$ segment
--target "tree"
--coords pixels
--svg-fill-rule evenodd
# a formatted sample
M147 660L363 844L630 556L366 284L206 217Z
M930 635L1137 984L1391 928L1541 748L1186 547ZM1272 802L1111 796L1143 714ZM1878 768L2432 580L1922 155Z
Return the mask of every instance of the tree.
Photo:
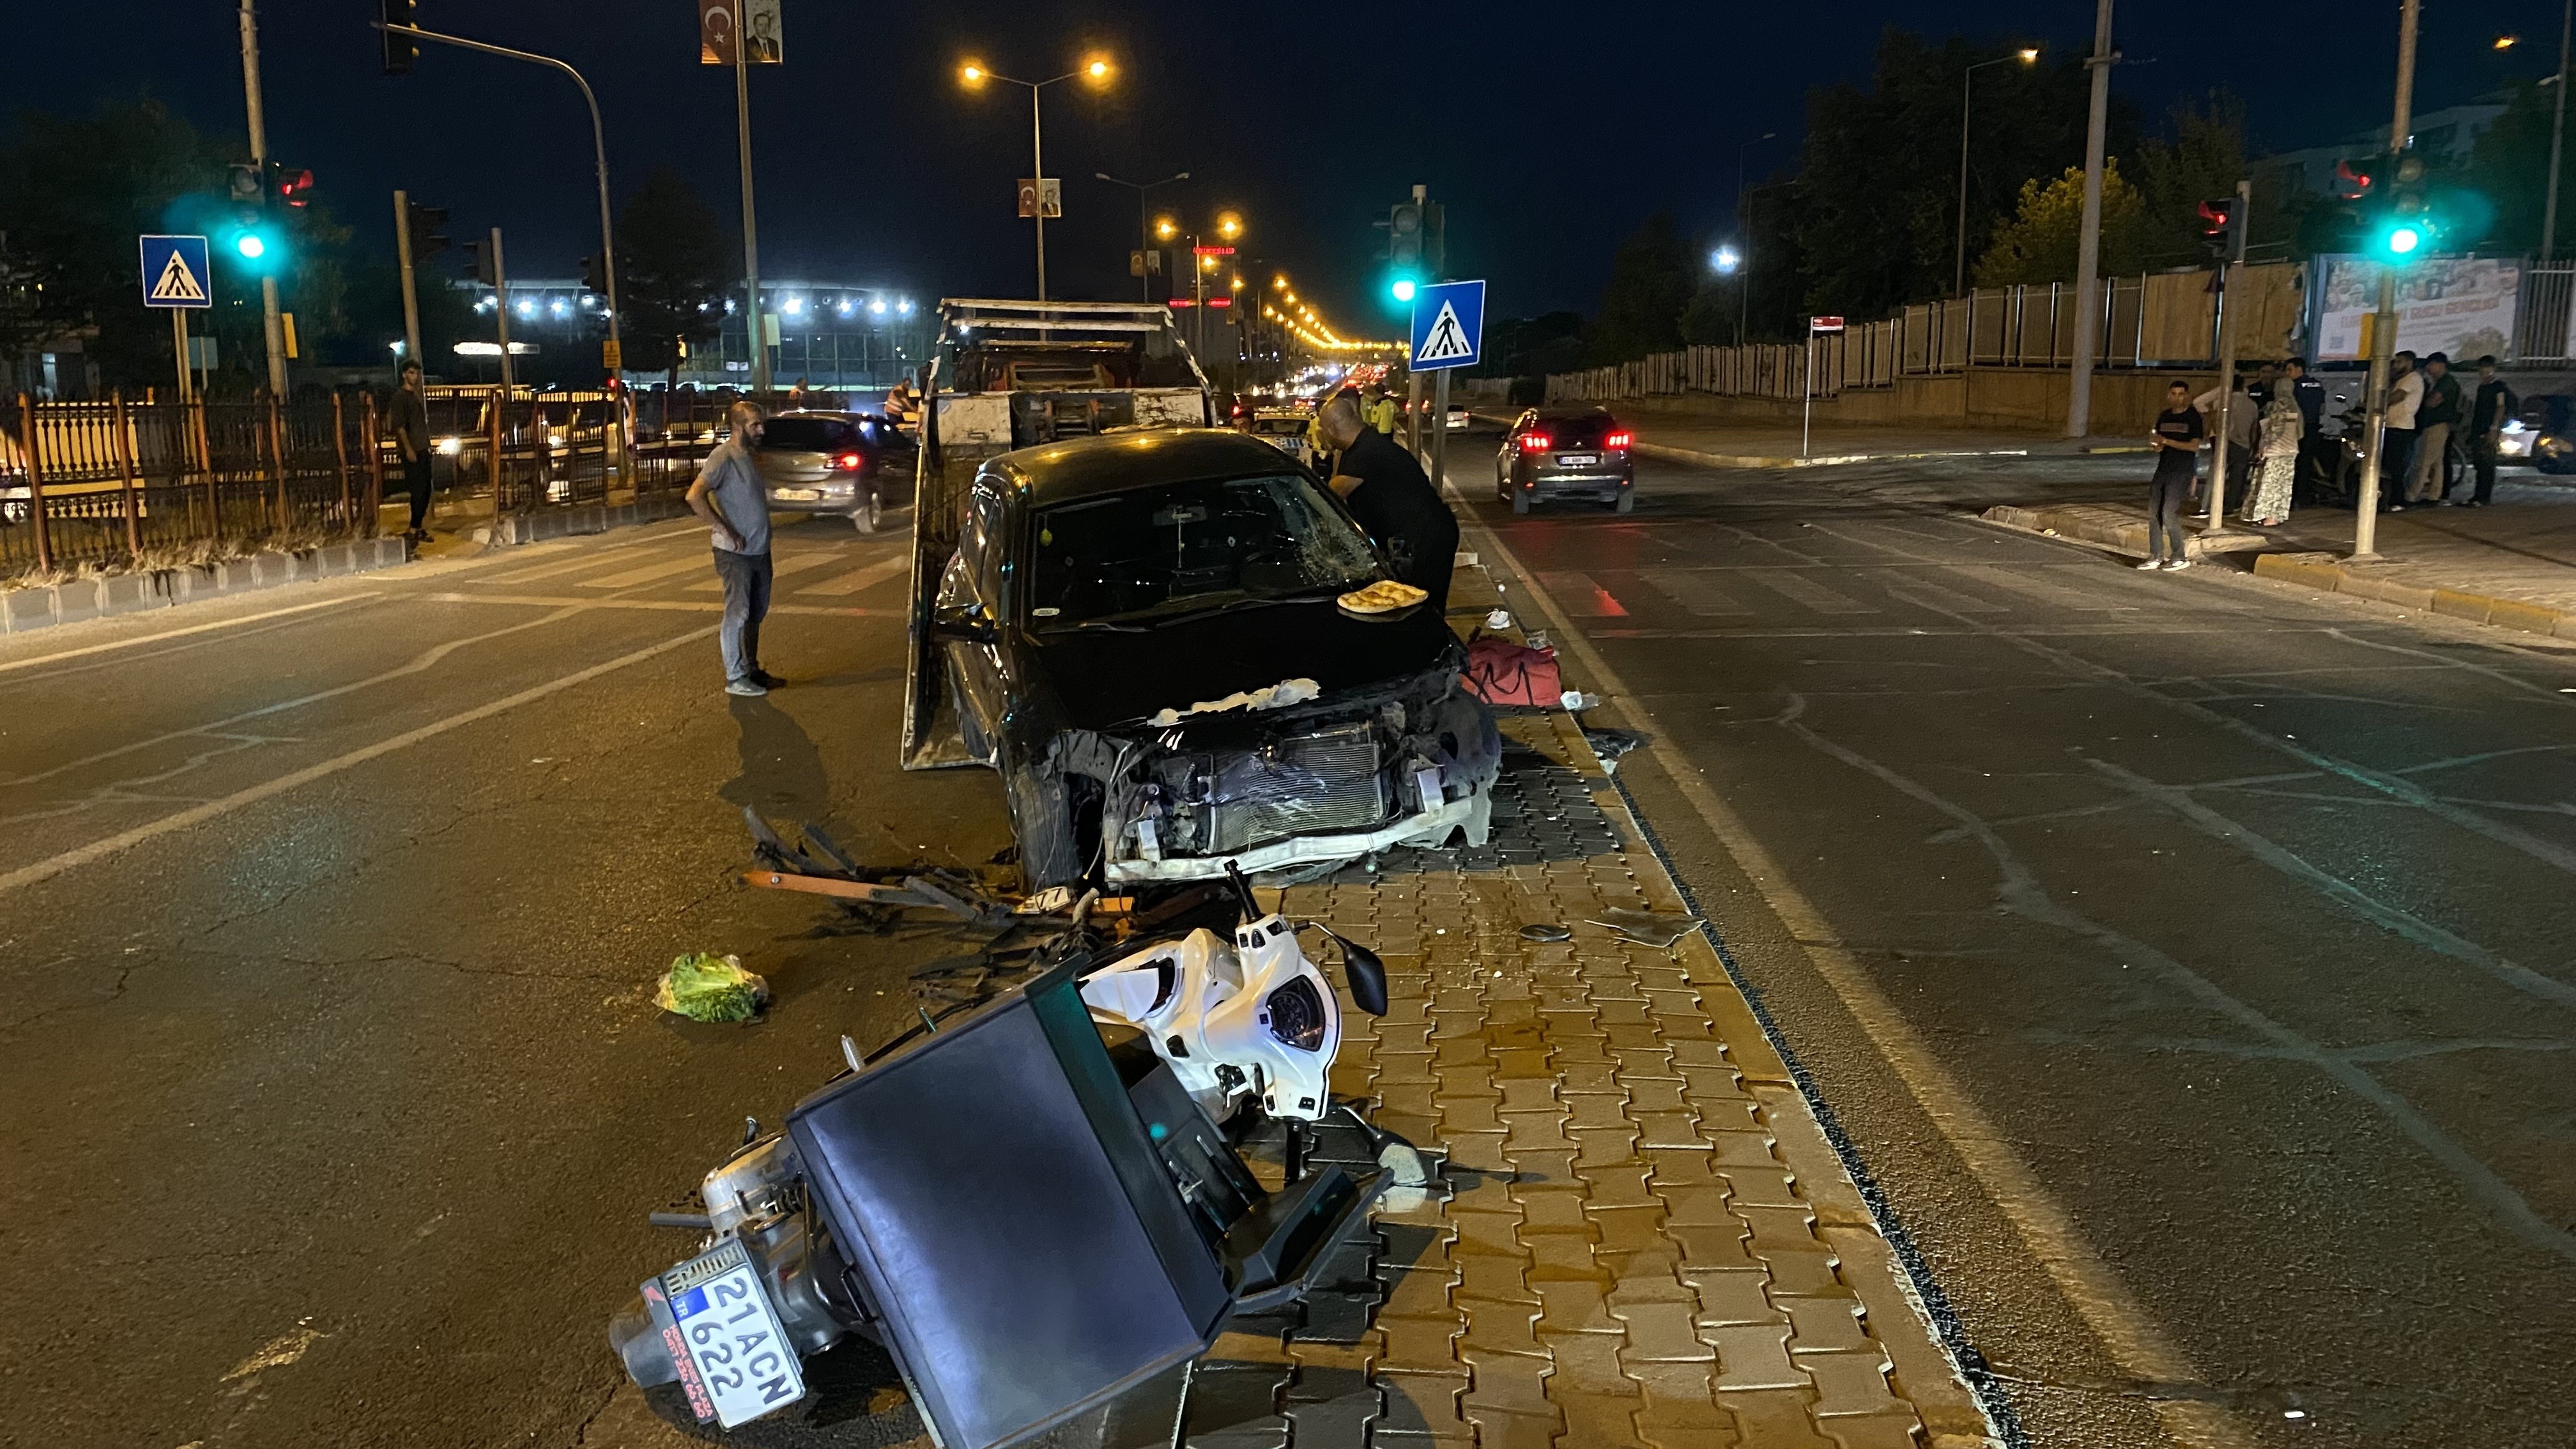
M628 351L626 366L639 371L666 370L674 387L683 347L704 345L718 336L722 318L722 301L733 271L731 242L719 219L677 170L666 164L656 168L626 204L619 222L619 279Z
M2465 250L2482 242L2492 250L2538 257L2541 249L2554 99L2546 86L2525 83L2516 85L2504 111L2479 137L2455 193L2437 185L2434 205L2453 225L2441 244L2445 250ZM2555 253L2566 258L2576 237L2576 146L2569 146L2561 157L2560 204Z
M2233 196L2237 182L2247 176L2242 102L2222 90L2212 90L2203 106L2182 102L2169 114L2170 135L2147 138L2137 149L2139 187L2142 203L2137 264L2149 268L2205 264L2204 225L2198 210L2201 202Z
M1692 290L1692 264L1671 213L1658 211L1622 244L1613 261L1612 271L1595 324L1591 350L1596 364L1625 361L1681 346L1681 316Z
M2072 282L2076 278L2085 178L2083 168L2073 166L2046 184L2036 177L2023 183L2015 217L1997 227L1991 244L1973 266L1975 285L1985 287ZM2105 158L2100 225L2100 273L2114 275L2137 270L2143 218L2143 199L2119 173L2116 158Z

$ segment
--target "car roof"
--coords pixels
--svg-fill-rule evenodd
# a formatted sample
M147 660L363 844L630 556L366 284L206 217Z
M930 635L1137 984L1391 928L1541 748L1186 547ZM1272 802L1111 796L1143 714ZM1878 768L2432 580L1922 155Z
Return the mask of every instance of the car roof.
M1040 505L1174 483L1219 478L1274 475L1296 471L1296 465L1270 444L1233 429L1167 428L1108 434L1041 445L1001 455L984 465L1034 504Z

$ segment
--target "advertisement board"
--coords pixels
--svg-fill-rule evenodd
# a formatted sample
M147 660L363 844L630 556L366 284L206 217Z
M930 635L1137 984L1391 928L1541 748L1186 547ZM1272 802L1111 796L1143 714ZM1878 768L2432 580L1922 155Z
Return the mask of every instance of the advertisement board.
M2424 356L2439 350L2460 361L2488 354L2511 359L2522 269L2516 260L2434 257L2400 270L2397 291L2398 328L2394 348ZM2324 264L2314 329L2316 359L2327 361L2366 361L2367 321L2377 306L2380 265L2359 256L2338 255L2314 259Z

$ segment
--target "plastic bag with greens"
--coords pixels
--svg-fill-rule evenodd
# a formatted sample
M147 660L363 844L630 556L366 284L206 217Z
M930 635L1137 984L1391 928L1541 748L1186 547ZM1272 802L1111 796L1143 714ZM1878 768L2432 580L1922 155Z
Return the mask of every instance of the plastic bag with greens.
M699 951L678 956L656 986L655 1003L663 1009L696 1021L725 1023L751 1020L769 998L764 978L743 969L737 956L716 957Z

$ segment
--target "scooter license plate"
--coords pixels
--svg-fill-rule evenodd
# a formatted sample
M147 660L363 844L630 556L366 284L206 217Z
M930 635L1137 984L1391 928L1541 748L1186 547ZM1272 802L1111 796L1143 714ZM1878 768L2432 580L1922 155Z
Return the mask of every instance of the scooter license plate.
M671 1327L683 1352L678 1356L688 1397L701 1422L712 1417L727 1430L792 1404L806 1396L796 1353L787 1340L744 1248L737 1242L728 1242L663 1274L658 1281L667 1299Z

